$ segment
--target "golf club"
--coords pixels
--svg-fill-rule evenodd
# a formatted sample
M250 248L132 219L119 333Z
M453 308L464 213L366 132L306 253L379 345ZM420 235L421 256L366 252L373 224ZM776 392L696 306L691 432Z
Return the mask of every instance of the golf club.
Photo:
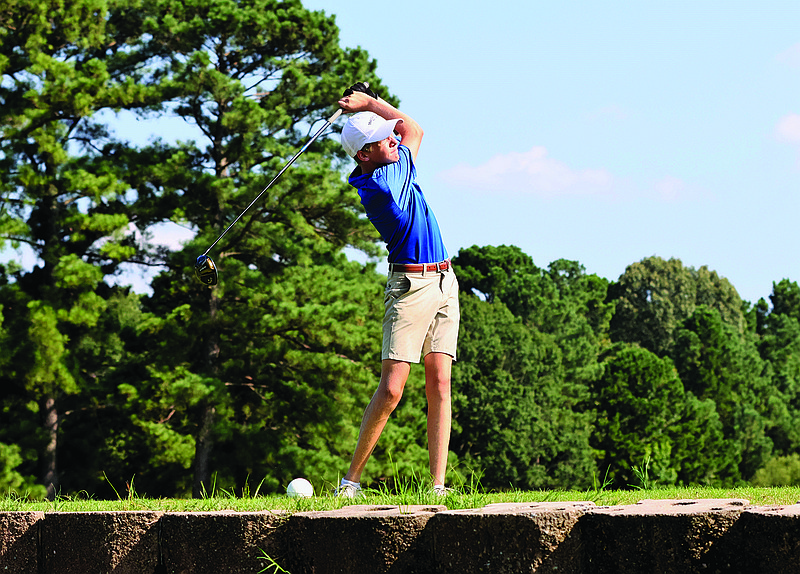
M217 266L208 254L211 250L261 197L281 176L310 145L342 114L343 109L338 109L326 122L303 146L284 166L281 170L272 180L223 232L205 252L197 258L195 266L195 275L200 282L210 287L218 284L218 277Z

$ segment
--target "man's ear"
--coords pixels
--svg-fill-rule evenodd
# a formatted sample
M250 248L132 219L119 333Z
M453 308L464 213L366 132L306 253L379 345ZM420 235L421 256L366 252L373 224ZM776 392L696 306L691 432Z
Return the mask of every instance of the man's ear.
M368 157L367 153L362 150L358 150L356 155L355 158L357 161L364 162L369 160L369 155Z

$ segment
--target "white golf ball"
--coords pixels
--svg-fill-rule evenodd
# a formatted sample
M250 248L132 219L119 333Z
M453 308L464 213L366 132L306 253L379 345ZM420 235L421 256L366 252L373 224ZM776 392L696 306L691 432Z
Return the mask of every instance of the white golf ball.
M314 492L312 484L304 478L296 478L291 481L287 487L287 495L291 497L300 497L309 498L314 496Z

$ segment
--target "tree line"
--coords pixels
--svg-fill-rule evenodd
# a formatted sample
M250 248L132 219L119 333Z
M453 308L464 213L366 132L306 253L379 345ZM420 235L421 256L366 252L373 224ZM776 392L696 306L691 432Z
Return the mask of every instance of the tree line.
M211 290L193 280L192 264L307 140L350 80L367 80L386 100L399 104L376 74L377 64L363 48L341 48L334 16L304 8L299 1L251 0L9 0L0 13L0 249L27 246L38 258L32 270L13 261L0 266L0 490L37 498L81 491L112 499L126 483L151 496L201 496L212 487L279 492L295 475L333 484L346 469L363 410L379 379L383 270L347 259L346 247L376 258L383 249L344 177L350 166L333 135L319 138L214 249L222 281ZM485 488L586 488L600 475L619 488L634 483L634 469L645 461L658 484L774 483L799 480L800 288L786 279L774 284L770 302L744 303L728 281L709 270L654 257L632 264L615 282L587 273L579 262L560 260L541 268L514 246L472 246L453 257L463 292L459 355L453 374L454 402L451 473L479 476ZM417 367L366 472L372 484L426 469L424 378ZM142 118L180 118L192 127L191 138L134 145L118 132L116 116L123 113ZM176 221L197 231L184 248L172 251L149 242L155 224ZM157 267L151 295L138 295L115 281L126 264Z

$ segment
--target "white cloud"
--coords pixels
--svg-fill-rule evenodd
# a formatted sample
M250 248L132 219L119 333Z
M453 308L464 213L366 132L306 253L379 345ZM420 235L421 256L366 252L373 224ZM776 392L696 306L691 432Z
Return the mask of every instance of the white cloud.
M682 199L686 196L687 188L687 184L682 180L678 178L668 176L656 182L654 186L657 196L661 199L667 201L673 201Z
M461 164L438 174L439 179L452 186L490 192L508 192L549 197L569 195L613 195L614 177L604 169L575 170L558 160L548 157L546 147L536 146L524 153L514 152L503 155L496 155L483 164L476 166Z
M800 114L790 113L780 119L776 125L775 132L779 140L784 142L800 144Z
M800 43L797 43L777 56L777 60L788 65L791 67L795 67L800 68Z

